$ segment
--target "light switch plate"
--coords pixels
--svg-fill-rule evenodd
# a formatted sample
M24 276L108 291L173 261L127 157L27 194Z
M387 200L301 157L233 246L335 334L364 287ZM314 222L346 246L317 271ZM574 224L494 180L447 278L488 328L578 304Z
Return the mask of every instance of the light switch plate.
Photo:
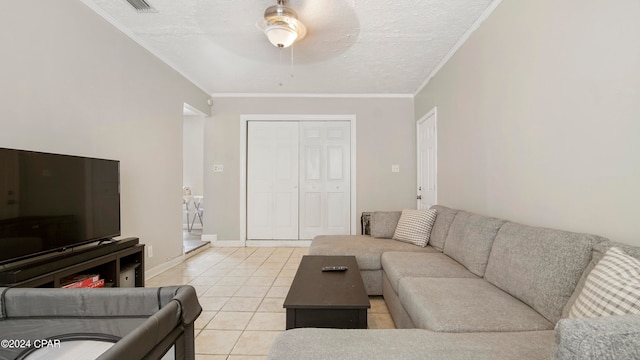
M398 173L400 171L400 167L399 164L394 164L392 165L392 169L391 171L395 173Z
M222 164L214 164L213 167L213 171L216 172L222 172L224 171L223 166Z

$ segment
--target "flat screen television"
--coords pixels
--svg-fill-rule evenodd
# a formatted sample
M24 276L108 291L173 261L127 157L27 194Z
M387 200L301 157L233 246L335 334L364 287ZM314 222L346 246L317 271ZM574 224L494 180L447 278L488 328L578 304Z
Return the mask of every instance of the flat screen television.
M119 161L12 149L0 148L0 265L49 253L62 251L81 245L109 239L120 235Z

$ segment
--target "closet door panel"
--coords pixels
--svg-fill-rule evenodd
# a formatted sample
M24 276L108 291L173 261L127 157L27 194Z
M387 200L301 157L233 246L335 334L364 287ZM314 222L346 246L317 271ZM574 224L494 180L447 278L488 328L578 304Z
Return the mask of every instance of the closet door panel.
M300 184L301 196L300 233L300 239L313 239L316 235L331 234L349 234L350 194L350 147L349 122L318 122L301 122L300 151L302 155Z
M298 176L299 172L298 145L298 122L248 122L247 175L247 239L285 240L298 238Z

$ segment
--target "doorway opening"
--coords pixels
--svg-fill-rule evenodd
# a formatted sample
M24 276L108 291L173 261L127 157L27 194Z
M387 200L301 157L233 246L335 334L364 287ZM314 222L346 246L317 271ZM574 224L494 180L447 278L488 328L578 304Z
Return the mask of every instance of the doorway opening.
M437 109L434 108L417 121L417 209L428 209L433 205L437 204Z
M209 245L209 241L203 241L201 239L204 227L205 211L205 206L203 194L204 186L204 126L205 116L197 110L187 104L184 104L183 119L183 174L182 231L183 235L182 238L184 254L189 254L201 248Z

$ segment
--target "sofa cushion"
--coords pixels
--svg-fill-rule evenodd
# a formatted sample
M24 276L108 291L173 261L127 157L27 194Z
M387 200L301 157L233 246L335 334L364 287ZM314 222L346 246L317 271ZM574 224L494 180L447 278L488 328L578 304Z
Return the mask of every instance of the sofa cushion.
M416 326L420 328L441 332L487 332L547 330L553 329L553 324L522 302L482 279L458 278L413 278L405 277L399 281L399 298Z
M405 209L402 212L392 239L410 243L415 245L424 247L427 245L433 224L435 220L437 213L436 209L422 210Z
M444 206L438 205L434 205L430 208L437 210L437 215L430 235L429 244L430 245L440 252L442 252L444 248L445 243L450 227L458 211Z
M597 264L588 276L584 286L569 313L569 318L595 317L615 315L640 314L640 261L627 255L616 246L607 251L605 255Z
M369 296L383 295L383 270L362 270L361 268L360 272L366 291Z
M389 239L381 239L363 235L321 235L314 238L309 249L309 255L350 255L355 256L360 270L381 270L381 254L388 251L421 252L437 252L431 246L421 247L406 243Z
M606 359L627 360L640 359L640 315L626 315L624 316L613 316L593 318L571 319L563 319L558 322L555 329L555 341L552 360L569 359Z
M464 265L468 270L477 275L483 277L493 242L499 229L505 221L500 219L488 217L471 213L464 211L459 211L450 227L444 249L444 253Z
M529 305L554 324L560 319L563 308L572 294L581 275L589 262L593 245L604 239L594 235L575 233L530 226L509 222L502 226L494 242L485 277L488 281Z
M600 242L593 246L591 260L585 271L583 273L573 293L563 310L562 317L566 318L576 299L581 292L587 277L595 266L609 249L614 246L621 249L628 255L640 260L640 247L636 246L633 246L608 240Z
M372 237L381 238L392 238L399 220L402 213L401 211L376 211L371 214L370 225L370 232Z
M384 271L394 291L398 293L398 284L401 278L408 277L421 277L464 278L477 278L477 276L468 271L465 267L449 257L440 253L417 253L395 252L386 252L382 254L381 263Z
M549 359L553 342L553 331L545 331L506 333L468 333L464 334L436 333L419 329L388 330L355 329L328 329L305 328L289 330L278 335L271 348L267 360L329 360L338 359L361 360L385 359L420 360L438 360L442 359L455 360L529 360Z

